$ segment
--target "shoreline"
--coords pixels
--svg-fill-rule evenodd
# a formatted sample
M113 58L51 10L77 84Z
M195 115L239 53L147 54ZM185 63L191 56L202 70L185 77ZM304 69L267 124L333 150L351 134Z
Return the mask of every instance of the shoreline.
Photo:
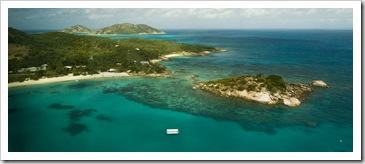
M90 79L104 78L121 77L130 77L134 76L147 77L166 77L166 75L164 74L154 74L150 75L146 74L130 73L122 72L118 73L112 72L103 72L99 74L87 75L82 75L74 76L71 74L65 76L57 77L47 78L36 80L31 80L20 82L16 82L8 83L8 88L12 88L16 87L27 86L42 84L52 83L59 82L74 81ZM174 53L166 55L163 55L161 59L153 59L149 61L152 63L157 63L161 61L168 61L171 59L170 58L182 56L186 56L183 51L183 53Z
M99 74L87 75L82 75L74 76L71 74L70 74L66 76L57 77L47 78L36 80L30 80L22 82L16 82L8 83L8 88L12 88L16 87L27 86L42 84L45 84L59 82L74 81L92 79L108 78L117 77L127 77L131 76L127 73L125 72L117 73L107 72L103 72Z
M168 58L180 56L183 56L183 54L175 53L172 54L164 55L164 57Z
M158 63L162 61L168 61L172 59L170 58L181 56L185 56L182 54L178 53L174 53L172 54L164 55L159 57L159 59L153 59L149 60L151 64L152 62L153 64Z

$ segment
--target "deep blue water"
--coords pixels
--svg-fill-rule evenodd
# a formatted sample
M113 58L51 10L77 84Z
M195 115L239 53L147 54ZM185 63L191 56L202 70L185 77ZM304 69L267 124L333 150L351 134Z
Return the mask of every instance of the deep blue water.
M163 152L175 151L182 152L332 152L351 152L353 148L353 80L353 68L352 31L348 30L165 30L168 34L160 35L100 35L114 39L121 39L131 37L168 40L187 43L210 45L229 50L225 53L218 53L203 57L177 57L162 64L175 73L169 78L143 78L139 77L89 80L76 82L66 82L15 88L9 88L9 151L52 151L57 152L68 151L75 152L82 151L111 152L115 151L126 152L148 152L152 151ZM260 73L265 75L274 74L280 75L289 82L306 84L317 79L325 80L331 87L327 89L316 88L314 92L310 93L300 107L296 108L260 104L244 100L218 97L202 91L192 89L194 81L190 78L192 74L199 74L197 80L204 81L236 75L255 74ZM175 136L165 135L166 128L179 128L180 134ZM174 72L180 68L184 68L184 72Z

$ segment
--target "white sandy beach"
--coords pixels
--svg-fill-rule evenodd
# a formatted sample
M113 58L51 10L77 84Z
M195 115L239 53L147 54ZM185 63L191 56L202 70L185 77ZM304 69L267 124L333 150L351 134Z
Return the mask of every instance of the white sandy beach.
M159 58L161 59L151 59L150 62L155 64L156 63L160 62L164 60L164 61L169 60L169 58L180 56L184 56L181 54L173 53L175 54L171 54L165 55L162 57Z
M129 76L129 74L124 72L119 73L107 72L102 72L102 73L93 75L89 75L83 76L84 75L74 76L71 74L70 74L67 76L60 77L48 78L36 80L30 80L22 82L18 82L8 83L8 86L9 88L14 87L24 86L41 84L57 82L71 81L75 81L87 79L104 78L118 77L122 77Z
M164 56L167 58L179 56L184 56L182 54L178 54L174 53L176 54L169 54Z
M14 87L24 86L42 84L51 83L55 82L74 81L87 79L104 78L116 77L120 77L131 76L127 73L123 72L119 73L107 72L103 72L99 74L89 75L83 76L85 75L74 76L71 74L70 74L66 76L50 78L41 79L37 80L30 80L22 82L16 82L8 83L8 86L9 88ZM184 56L184 55L176 53L171 54L165 55L163 56L166 58L168 58L180 56ZM152 63L156 63L161 61L161 59L153 59L149 61Z

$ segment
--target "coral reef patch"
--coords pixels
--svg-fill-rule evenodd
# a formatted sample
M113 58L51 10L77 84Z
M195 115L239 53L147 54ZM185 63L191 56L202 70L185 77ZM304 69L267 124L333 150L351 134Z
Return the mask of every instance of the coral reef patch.
M68 127L61 129L64 131L68 133L70 133L71 136L74 136L84 131L89 131L87 126L85 124L77 123L70 123L68 126Z

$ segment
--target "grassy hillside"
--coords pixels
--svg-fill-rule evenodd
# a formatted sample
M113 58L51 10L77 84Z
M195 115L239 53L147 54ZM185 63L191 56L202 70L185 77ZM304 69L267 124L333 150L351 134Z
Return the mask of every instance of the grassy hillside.
M60 31L60 32L71 33L71 34L74 33L91 33L92 31L92 30L84 26L80 25L74 25L76 26L72 26L68 28L66 28Z
M132 34L149 33L162 33L162 31L156 29L146 25L142 24L135 25L133 24L126 23L122 24L117 24L107 27L96 30L91 33L98 34Z

